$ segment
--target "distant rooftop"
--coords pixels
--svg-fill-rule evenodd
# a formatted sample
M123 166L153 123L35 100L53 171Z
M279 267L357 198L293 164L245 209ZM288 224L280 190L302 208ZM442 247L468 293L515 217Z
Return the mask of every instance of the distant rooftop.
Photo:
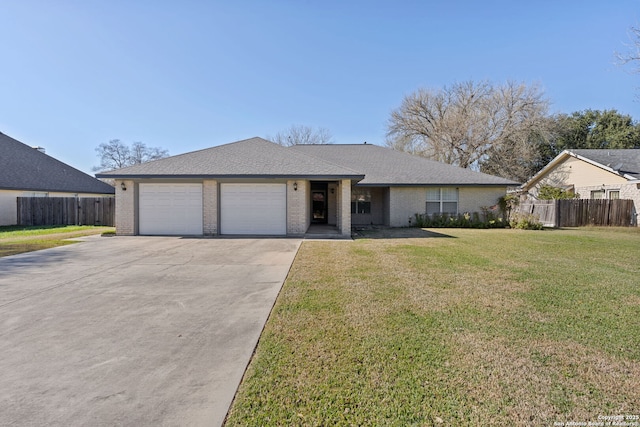
M39 150L40 147L31 147L0 132L0 189L52 192L86 193L105 194L115 194L113 187L52 157Z
M602 165L613 169L621 174L630 176L636 179L640 179L640 149L569 149L568 151L582 157L589 159Z

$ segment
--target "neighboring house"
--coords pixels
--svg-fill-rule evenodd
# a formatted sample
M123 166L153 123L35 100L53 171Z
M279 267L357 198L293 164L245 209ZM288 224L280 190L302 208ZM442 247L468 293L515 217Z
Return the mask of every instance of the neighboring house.
M539 188L544 185L562 188L575 194L581 199L634 199L635 211L640 207L640 149L573 149L564 151L557 156L545 167L521 187L524 195L533 200L537 199Z
M112 196L115 192L113 187L47 155L38 148L33 148L18 141L0 132L0 225L17 225L17 197L89 197Z
M348 145L304 145L284 147L258 137L99 174L97 177L116 179L116 233L123 235L304 235L313 223L334 225L344 237L350 235L352 224L407 226L416 213L459 213L477 211L497 203L497 199L506 194L507 186L518 185L509 180L433 161L370 144Z

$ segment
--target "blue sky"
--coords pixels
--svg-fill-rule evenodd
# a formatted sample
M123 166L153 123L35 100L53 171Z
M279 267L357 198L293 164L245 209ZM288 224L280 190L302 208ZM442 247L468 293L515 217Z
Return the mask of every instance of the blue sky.
M436 88L467 80L501 82L508 80L540 85L551 102L551 112L570 112L587 109L614 109L640 120L639 77L615 65L614 51L624 51L629 27L640 24L640 0L586 1L345 1L236 1L0 0L0 131L27 144L45 146L47 153L87 173L99 162L94 149L101 143L117 138L127 143L139 141L177 154L256 136L267 137L296 124L330 129L337 143L384 143L389 113L399 106L404 96L421 87Z

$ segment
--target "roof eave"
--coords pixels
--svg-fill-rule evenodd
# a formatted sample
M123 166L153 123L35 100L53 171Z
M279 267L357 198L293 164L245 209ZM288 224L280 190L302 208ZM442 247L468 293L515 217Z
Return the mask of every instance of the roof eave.
M107 191L87 189L76 189L72 188L66 189L59 189L43 187L16 186L15 186L0 186L0 190L19 191L25 191L55 193L74 193L97 194L106 194L111 195L115 194L115 189L112 189L112 191Z
M568 152L573 156L581 160L614 174L624 178L628 180L633 180L634 178L632 176L614 169L599 162L595 161L583 156L576 153Z
M567 158L571 156L576 156L568 150L564 150L560 153L545 166L537 173L531 177L528 181L521 185L521 189L526 191L530 188L545 175L545 174Z
M390 187L438 187L445 186L468 187L501 187L518 186L522 184L514 182L510 183L457 183L453 182L445 183L436 183L430 182L432 183L359 183L358 186L365 187L363 186Z
M350 175L302 174L280 174L276 175L268 174L96 174L96 178L123 179L303 179L326 180L336 180L341 179L360 180L364 179L364 175Z

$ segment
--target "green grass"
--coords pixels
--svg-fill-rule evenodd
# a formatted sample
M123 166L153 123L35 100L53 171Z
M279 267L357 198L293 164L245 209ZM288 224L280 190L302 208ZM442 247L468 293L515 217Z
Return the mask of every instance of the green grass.
M113 231L113 227L78 226L39 226L35 227L13 226L2 226L0 229L0 257L55 247L75 243L67 239L95 234L106 233Z
M557 421L597 421L598 415L637 414L640 407L640 344L640 229L584 229L542 231L438 229L453 238L360 239L354 242L304 242L277 301L229 415L227 425L551 425Z

